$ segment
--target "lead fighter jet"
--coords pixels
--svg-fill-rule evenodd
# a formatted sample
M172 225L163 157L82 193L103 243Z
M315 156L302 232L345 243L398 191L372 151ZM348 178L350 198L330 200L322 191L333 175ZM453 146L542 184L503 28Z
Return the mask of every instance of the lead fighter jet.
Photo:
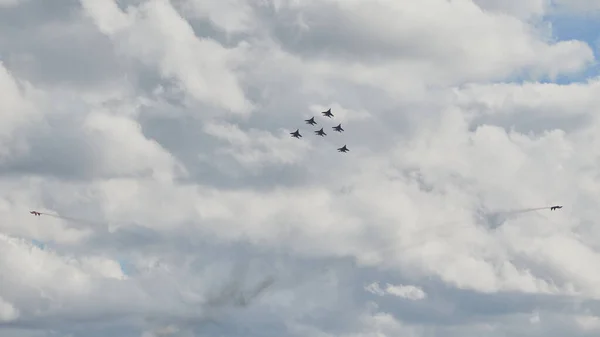
M341 125L340 123L338 126L331 127L336 131L342 133L344 130Z
M331 112L331 109L327 109L329 110L322 112L323 116L331 118L334 116Z
M317 124L315 120L313 119L316 117L312 117L312 118L305 120L306 123L311 125L315 125Z
M292 137L297 138L298 138L298 139L302 137L303 136L299 133L299 129L298 129L294 132L290 133Z
M36 211L30 211L30 214L33 214L35 216L41 216L41 213Z
M323 128L319 129L321 130L314 131L315 133L316 134L322 137L326 135L326 134L323 130Z
M562 208L564 206L555 205L557 206L554 206L550 207L550 210L553 211L553 210Z
M349 151L349 150L346 146L345 144L343 147L337 149L339 153L340 152L344 152L344 153Z

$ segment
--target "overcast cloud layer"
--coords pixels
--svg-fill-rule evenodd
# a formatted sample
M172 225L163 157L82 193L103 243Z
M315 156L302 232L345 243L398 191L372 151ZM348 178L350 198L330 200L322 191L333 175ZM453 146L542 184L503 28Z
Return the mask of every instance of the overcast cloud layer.
M0 0L0 284L0 333L1 337L82 336L148 337L171 336L459 337L482 336L597 336L600 332L600 174L600 78L587 78L596 65L596 40L559 40L548 17L595 15L600 9L597 1L491 0L119 0ZM518 211L561 203L562 210ZM330 121L319 114L330 107L335 116ZM298 128L304 137L298 141L288 134ZM322 126L328 134L324 139L312 133ZM316 115L317 128L303 122ZM345 154L335 151L345 143L351 151ZM30 209L52 214L33 217ZM332 132L342 122L345 133Z

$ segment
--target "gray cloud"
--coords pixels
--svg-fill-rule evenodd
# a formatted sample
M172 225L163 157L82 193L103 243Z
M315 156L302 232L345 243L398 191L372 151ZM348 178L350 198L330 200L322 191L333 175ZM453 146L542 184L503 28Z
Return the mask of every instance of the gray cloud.
M51 4L43 1L32 0L15 7L4 10L0 15L2 30L5 32L0 40L3 61L20 78L35 82L37 86L54 86L59 85L93 87L102 86L122 75L126 68L122 61L116 57L110 41L96 30L89 20L81 16L79 2L75 0L60 0ZM92 46L94 51L90 53Z
M515 75L542 78L576 74L594 61L589 46L582 41L551 41L547 32L531 24L551 9L538 4L492 1L452 3L434 0L409 5L321 0L312 2L159 0L52 2L29 0L6 5L0 13L0 54L2 58L0 117L0 211L0 331L3 336L372 336L593 336L599 331L598 272L588 266L597 265L597 173L597 79L567 85L511 82ZM369 292L364 287L374 283L420 287L427 295L419 300ZM313 116L329 135L321 140L303 120ZM561 211L500 212L558 204L566 205ZM330 107L336 117L330 121L319 114ZM298 127L304 136L300 141L288 136ZM345 155L334 151L345 143L352 150ZM332 126L343 124L345 133L333 133ZM52 215L30 216L33 209Z

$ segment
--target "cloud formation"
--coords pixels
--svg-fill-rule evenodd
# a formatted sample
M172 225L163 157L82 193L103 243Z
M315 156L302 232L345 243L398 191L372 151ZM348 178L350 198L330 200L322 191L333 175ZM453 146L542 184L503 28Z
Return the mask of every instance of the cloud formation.
M600 330L600 273L593 267L600 262L597 204L600 200L600 178L596 171L600 155L599 78L585 76L596 63L595 41L559 40L548 18L597 11L595 1L568 2L477 0L370 1L364 0L261 1L149 0L56 0L0 1L0 173L0 331L2 336L374 336L596 336ZM331 108L335 116L330 120L319 113ZM304 138L292 139L289 134L298 128ZM561 210L531 209L564 204ZM322 127L328 135L322 138L313 133ZM316 115L317 127L303 121ZM39 218L29 214L32 209L44 213ZM346 143L349 153L335 151ZM344 133L331 129L341 122Z

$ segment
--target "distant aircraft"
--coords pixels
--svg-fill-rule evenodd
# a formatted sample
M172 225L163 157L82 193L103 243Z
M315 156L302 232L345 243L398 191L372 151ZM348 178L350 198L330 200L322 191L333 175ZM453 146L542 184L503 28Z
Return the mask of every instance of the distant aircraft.
M41 213L36 211L30 211L30 214L32 214L36 216L41 216Z
M339 132L343 132L344 130L341 126L341 124L337 125L339 126L332 127L335 131Z
M349 150L346 146L345 144L343 147L337 149L339 153L340 152L344 152L344 153L349 151Z
M312 118L305 120L306 123L311 125L315 125L317 124L315 120L313 119L316 117L312 117Z
M551 210L552 211L556 209L560 209L564 206L560 206L556 205L558 206L553 206L550 208Z
M327 109L329 110L322 112L323 116L325 116L331 118L334 116L331 112L331 109Z
M301 138L302 136L299 132L298 128L295 132L289 133L293 136L291 137L297 138Z
M315 133L316 134L322 137L326 135L326 134L323 130L323 128L319 129L321 130L314 131Z

